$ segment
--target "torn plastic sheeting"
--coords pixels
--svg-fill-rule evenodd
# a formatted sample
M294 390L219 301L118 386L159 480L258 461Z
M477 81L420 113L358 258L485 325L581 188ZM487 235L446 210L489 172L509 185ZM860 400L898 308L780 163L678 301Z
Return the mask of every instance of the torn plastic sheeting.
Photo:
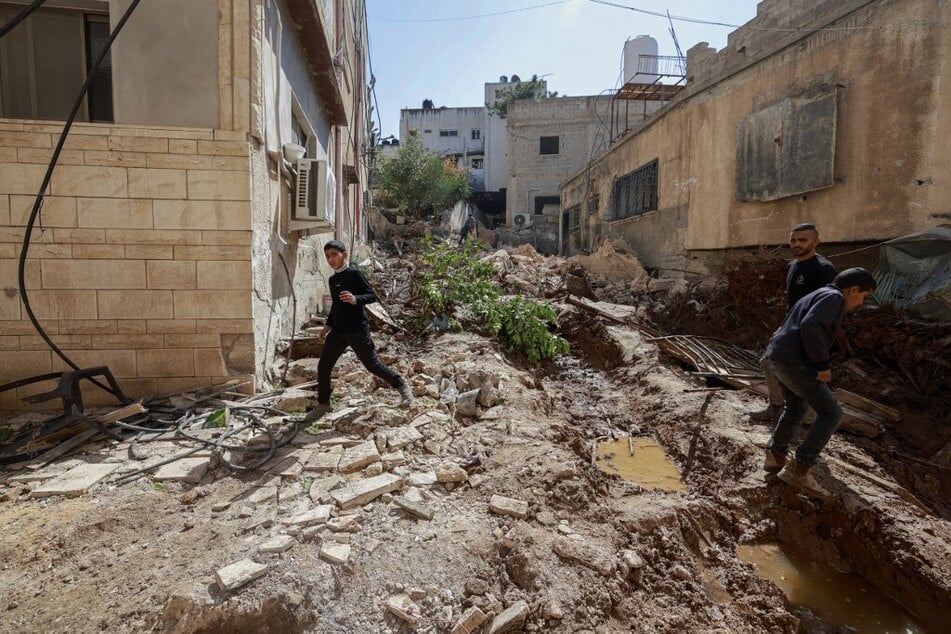
M877 275L883 292L875 294L880 300L911 311L925 318L942 321L951 320L951 227L943 226L907 235L888 241L882 245Z

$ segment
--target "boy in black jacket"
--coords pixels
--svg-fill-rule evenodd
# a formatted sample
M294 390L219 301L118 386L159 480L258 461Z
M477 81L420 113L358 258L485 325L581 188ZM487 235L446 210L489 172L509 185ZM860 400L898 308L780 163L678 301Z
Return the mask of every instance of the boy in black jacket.
M822 497L829 494L814 478L810 470L841 421L842 411L828 383L831 379L830 351L846 311L856 309L876 287L876 280L863 268L851 268L838 274L831 284L810 293L797 302L770 341L766 353L772 371L780 383L785 401L785 407L771 437L764 466L767 472L776 473L785 482ZM807 403L816 413L816 419L796 452L794 461L787 463L786 455L789 443L805 414Z
M337 240L330 240L324 247L325 258L335 273L328 279L333 304L326 325L320 335L326 341L318 366L318 405L305 416L306 421L314 420L330 410L331 382L331 372L336 362L348 347L352 348L359 359L370 372L387 382L401 394L401 405L408 406L414 401L411 387L401 376L381 362L375 352L375 347L371 338L369 325L363 306L377 301L375 294L363 274L356 268L350 266L346 244Z

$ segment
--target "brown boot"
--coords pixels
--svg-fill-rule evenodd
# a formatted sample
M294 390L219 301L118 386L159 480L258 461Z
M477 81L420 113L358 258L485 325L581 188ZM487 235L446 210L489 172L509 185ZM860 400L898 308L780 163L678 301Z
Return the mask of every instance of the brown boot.
M770 403L765 409L753 411L749 414L751 420L759 422L764 422L775 423L783 411L781 406Z
M778 478L790 485L798 488L811 495L821 498L828 498L829 492L817 482L811 471L811 467L802 464L795 460L787 463L778 474Z
M771 450L767 449L763 467L764 471L771 474L775 474L781 470L786 465L787 461L786 456L777 454Z

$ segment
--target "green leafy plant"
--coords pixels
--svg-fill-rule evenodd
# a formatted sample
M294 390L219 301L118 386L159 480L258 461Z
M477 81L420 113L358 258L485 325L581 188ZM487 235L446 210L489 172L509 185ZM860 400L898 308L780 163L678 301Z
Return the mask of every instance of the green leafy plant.
M162 491L165 489L164 485L158 482L154 481L149 481L149 485L152 490L158 491Z
M465 243L461 250L450 243L436 241L429 237L423 240L423 264L415 288L420 313L413 322L419 330L427 329L434 319L449 315L450 328L461 325L457 317L451 317L458 308L468 311L477 327L491 336L499 338L508 353L523 352L530 363L536 363L542 359L549 359L569 351L569 342L550 331L556 317L554 310L550 305L519 296L503 299L499 289L492 279L493 269L490 263L478 260L477 255L481 245L474 242Z
M203 428L218 428L226 426L228 417L226 409L220 409L211 413L206 419Z
M406 215L418 218L434 216L434 221L438 223L444 210L467 198L471 191L467 174L456 166L454 162L424 149L417 134L411 134L408 140L401 147L398 154L391 158L382 158L373 165L374 175L381 189L376 201L383 206L397 208Z
M490 104L486 104L489 112L503 119L507 118L507 111L510 104L517 100L536 100L558 97L558 92L550 92L546 90L546 82L533 75L531 80L526 82L519 81L510 87L499 89L496 94L496 100Z
M14 431L9 426L0 427L0 443L5 442L10 439L14 435Z

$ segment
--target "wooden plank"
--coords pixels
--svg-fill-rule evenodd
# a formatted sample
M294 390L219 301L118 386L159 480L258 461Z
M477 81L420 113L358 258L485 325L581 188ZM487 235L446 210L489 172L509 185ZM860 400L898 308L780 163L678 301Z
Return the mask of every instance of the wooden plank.
M849 405L856 409L861 410L879 418L894 422L901 422L901 412L895 409L884 405L868 398L847 390L840 388L835 391L837 399L842 403Z

